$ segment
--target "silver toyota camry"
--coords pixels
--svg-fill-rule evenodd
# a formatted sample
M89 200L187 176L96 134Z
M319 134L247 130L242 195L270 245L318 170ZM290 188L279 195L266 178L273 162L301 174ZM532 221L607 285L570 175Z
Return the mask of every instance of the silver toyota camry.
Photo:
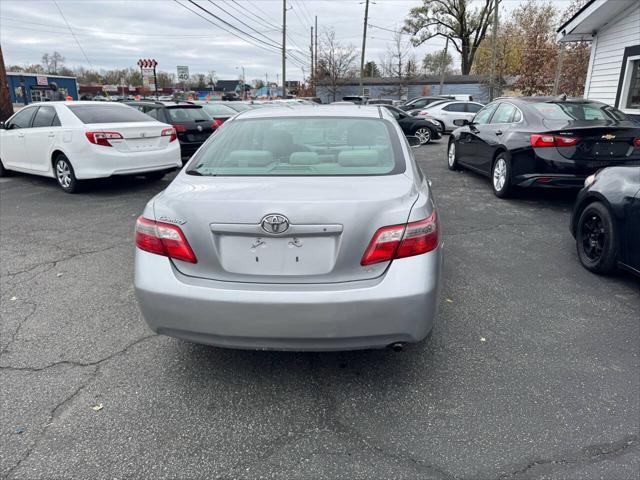
M232 348L291 350L341 350L394 347L424 339L433 327L438 304L443 248L438 217L428 182L416 164L408 141L390 113L385 108L335 105L247 110L230 119L204 144L166 190L151 200L136 223L135 289L144 318L154 332L197 342Z

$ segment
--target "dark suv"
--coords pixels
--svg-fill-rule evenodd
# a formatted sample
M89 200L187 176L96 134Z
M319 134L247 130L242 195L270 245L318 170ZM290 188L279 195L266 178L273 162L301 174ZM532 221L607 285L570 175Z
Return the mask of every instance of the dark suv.
M180 145L182 158L187 160L203 144L219 125L219 122L215 122L202 106L186 102L140 101L127 101L126 104L141 111L160 122L171 124L175 128Z

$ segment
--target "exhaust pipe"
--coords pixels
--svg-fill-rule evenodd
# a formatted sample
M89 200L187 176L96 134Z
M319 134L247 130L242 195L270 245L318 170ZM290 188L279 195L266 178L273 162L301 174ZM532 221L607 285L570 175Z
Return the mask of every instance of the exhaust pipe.
M400 352L402 351L404 347L404 343L399 342L391 344L391 349L395 352Z

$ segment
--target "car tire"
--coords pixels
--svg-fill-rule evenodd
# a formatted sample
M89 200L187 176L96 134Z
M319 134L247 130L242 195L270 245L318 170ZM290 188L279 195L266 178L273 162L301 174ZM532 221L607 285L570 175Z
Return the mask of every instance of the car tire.
M3 177L5 177L9 175L9 172L4 166L1 159L0 160L0 178Z
M512 192L512 180L510 160L508 154L502 151L495 159L491 171L491 184L495 195L500 198L508 198Z
M158 171L156 172L151 172L144 174L144 178L148 181L152 182L156 182L161 180L165 177L166 173L165 171Z
M431 130L427 127L420 127L415 130L414 135L420 139L421 145L424 145L430 143L432 139L432 134Z
M602 202L595 202L590 204L584 209L579 218L576 229L576 244L578 256L583 266L594 273L603 274L611 273L616 268L618 252L618 239L614 221L608 208Z
M447 151L447 165L449 169L453 171L461 169L458 163L457 156L457 149L454 139L448 143L449 145Z
M64 191L71 194L76 193L80 190L80 181L77 180L73 167L68 159L64 154L61 154L56 157L54 164L54 174L59 187Z

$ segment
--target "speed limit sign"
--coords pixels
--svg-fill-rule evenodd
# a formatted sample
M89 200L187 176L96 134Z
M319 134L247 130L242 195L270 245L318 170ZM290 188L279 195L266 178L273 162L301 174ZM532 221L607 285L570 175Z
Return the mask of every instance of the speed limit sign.
M189 70L188 66L177 66L177 79L182 82L188 81L189 79Z

